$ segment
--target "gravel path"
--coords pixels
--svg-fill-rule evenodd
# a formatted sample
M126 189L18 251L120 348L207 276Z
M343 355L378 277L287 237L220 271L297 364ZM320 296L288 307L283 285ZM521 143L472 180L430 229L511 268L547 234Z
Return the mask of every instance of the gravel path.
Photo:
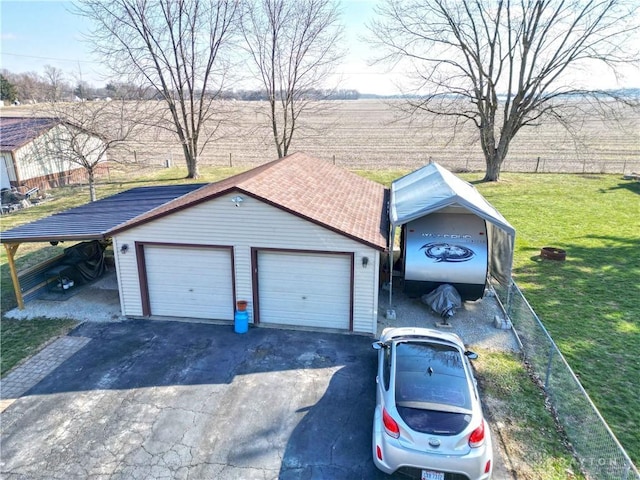
M29 319L41 317L54 318L67 318L83 322L110 322L122 320L118 289L116 276L114 272L108 274L93 284L79 287L72 287L82 289L78 293L67 298L61 297L61 300L45 300L37 299L26 303L24 310L13 309L4 314L9 319Z
M462 306L447 322L452 326L446 330L458 334L467 345L478 348L497 351L519 352L518 342L512 329L504 329L496 328L495 323L496 316L503 320L504 314L491 290L483 299L464 302ZM381 291L379 302L378 335L384 328L405 326L431 328L436 328L436 324L442 322L441 317L432 311L430 307L422 303L419 298L409 298L398 288L394 287L394 291L391 308L396 312L396 320L390 320L385 317L386 313L389 308L388 291Z

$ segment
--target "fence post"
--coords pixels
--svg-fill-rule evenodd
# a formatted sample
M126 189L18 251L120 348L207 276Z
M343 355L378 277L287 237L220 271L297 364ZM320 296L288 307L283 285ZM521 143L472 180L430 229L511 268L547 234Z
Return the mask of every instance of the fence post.
M549 357L546 370L545 379L544 385L545 391L548 391L550 377L551 375L552 362L554 354L554 350L555 350L553 345L551 345L550 348L549 353Z
M512 318L511 306L512 300L512 291L514 283L512 279L507 288L507 292L505 308L508 318Z

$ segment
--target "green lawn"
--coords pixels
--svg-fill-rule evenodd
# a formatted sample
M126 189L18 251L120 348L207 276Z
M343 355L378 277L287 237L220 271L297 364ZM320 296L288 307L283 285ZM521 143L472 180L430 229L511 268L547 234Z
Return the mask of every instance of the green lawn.
M496 184L477 184L477 188L516 228L514 277L575 371L588 392L636 464L640 462L640 398L638 394L640 336L640 183L621 180L619 176L605 175L507 174ZM3 217L2 230L87 201L88 195L86 188L57 189L54 201ZM99 186L100 198L131 187L150 184L185 183L183 169L173 168L158 171L147 177L134 180L117 180ZM516 368L509 359L490 356L491 360L484 373L489 389L501 392L522 375L505 374ZM22 267L36 263L44 256L54 254L59 247L26 244L18 250L18 264ZM530 478L561 478L568 462L565 455L556 456L557 444L539 445L544 451L545 464L550 468L550 476ZM537 412L542 400L535 390L515 397L505 409L519 415L522 409ZM3 312L15 305L3 248L0 256L1 304ZM538 252L542 246L555 246L567 250L567 262L540 261ZM241 171L228 168L204 169L200 181L214 181ZM405 172L357 172L386 185ZM15 324L2 320L3 369L5 373L5 338ZM466 181L478 181L482 174L463 174ZM535 424L538 412L530 418L530 426Z
M578 376L581 382L635 463L640 463L640 400L639 392L640 376L640 250L640 183L622 180L619 176L603 175L525 175L506 174L500 184L478 184L478 189L516 228L516 245L514 271L515 280ZM566 262L540 261L539 252L544 245L558 247L567 250Z

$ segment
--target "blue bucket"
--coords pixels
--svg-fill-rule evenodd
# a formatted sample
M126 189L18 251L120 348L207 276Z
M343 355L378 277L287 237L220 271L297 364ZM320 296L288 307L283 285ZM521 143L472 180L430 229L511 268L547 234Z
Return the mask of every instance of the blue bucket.
M236 311L234 317L234 329L235 333L247 333L248 329L248 311Z

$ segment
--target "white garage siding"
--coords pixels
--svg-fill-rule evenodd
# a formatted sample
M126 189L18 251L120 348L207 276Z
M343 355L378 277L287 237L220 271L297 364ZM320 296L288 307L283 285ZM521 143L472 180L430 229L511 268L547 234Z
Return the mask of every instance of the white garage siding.
M354 256L353 279L353 332L375 333L377 324L379 250L246 195L242 195L244 200L237 208L231 200L235 192L176 212L122 232L114 237L114 248L119 279L121 303L123 314L129 316L143 316L140 284L135 247L135 242L165 242L178 244L233 246L236 300L248 300L250 319L253 314L253 282L251 248L328 252L351 252ZM125 254L120 253L120 248L125 243L130 247ZM362 257L368 257L368 264L366 268L362 266Z
M146 277L147 303L145 310L151 315L208 319L233 320L234 308L231 249L223 248L178 247L170 245L142 245Z
M352 290L351 286L352 254L332 254L308 252L296 252L256 251L256 267L257 299L260 323L292 325L349 330L351 326Z

